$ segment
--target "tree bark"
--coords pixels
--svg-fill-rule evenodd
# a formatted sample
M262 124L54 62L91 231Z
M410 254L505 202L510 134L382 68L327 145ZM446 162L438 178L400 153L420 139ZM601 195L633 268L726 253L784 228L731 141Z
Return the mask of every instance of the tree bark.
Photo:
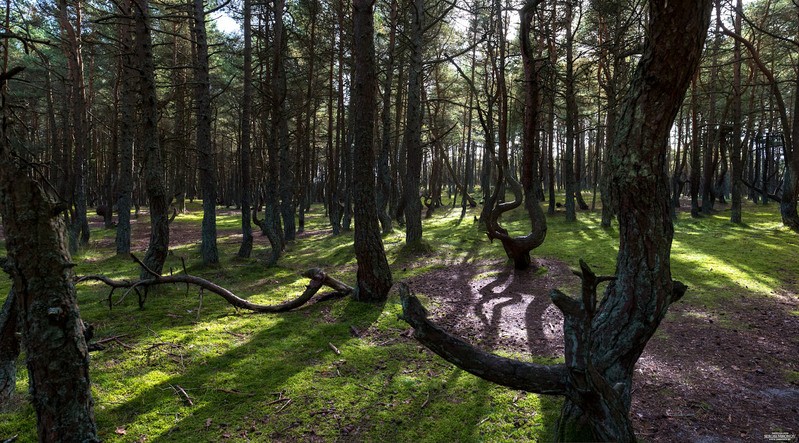
M151 233L149 245L143 261L151 269L160 272L166 260L169 243L169 216L162 157L158 136L158 104L156 94L154 67L150 27L148 20L148 0L134 0L132 9L134 20L136 57L139 63L139 88L141 96L141 144L145 157L145 184L151 221Z
M15 296L12 288L7 297L0 312L0 405L5 405L9 403L16 389L16 362L20 353L20 344L17 335L18 330L17 325L17 312Z
M135 114L134 109L137 99L135 88L136 84L136 61L133 56L135 50L132 39L132 14L130 1L123 1L119 3L121 15L119 27L121 60L121 70L120 74L122 82L120 102L119 145L118 149L120 165L117 187L117 205L118 219L115 242L117 255L128 255L131 250L131 232L130 215L132 204L133 182L133 162L134 128Z
M72 236L77 239L80 246L87 246L90 234L87 216L86 175L87 165L87 154L90 144L90 135L88 119L88 109L84 73L84 67L82 51L82 10L80 0L74 2L75 14L75 23L70 22L67 0L59 0L58 7L58 19L62 34L64 44L63 51L67 60L70 102L73 106L69 113L72 117L72 139L74 144L73 171L73 186L71 190L71 200L74 205L74 216L70 228Z
M243 9L244 18L243 23L244 51L242 110L240 127L241 127L240 163L241 205L242 233L242 241L237 256L244 258L249 258L251 254L253 245L253 237L251 223L251 192L250 177L251 173L250 158L250 147L252 99L253 92L252 79L252 36L251 21L252 13L250 0L244 0Z
M412 18L410 34L410 60L408 80L408 95L406 125L403 140L407 158L405 179L403 184L404 198L404 211L406 223L406 236L405 240L408 245L419 243L422 239L421 202L419 196L422 158L423 156L421 138L422 114L421 91L423 87L423 68L422 64L423 50L423 26L425 10L424 0L414 0L410 11Z
M354 176L354 208L355 222L354 245L358 265L357 278L357 288L354 295L356 300L367 301L385 301L392 284L391 272L386 258L381 236L375 197L374 133L377 102L376 98L377 88L374 40L373 0L353 0L353 17L354 31L353 35L354 85L353 104L359 111L354 121L354 159L356 172Z
M741 43L735 39L733 53L733 116L732 143L730 147L731 169L731 209L730 222L738 224L742 223L742 188L741 180L743 173L742 151L746 141L741 142L742 130L742 92L741 69L742 60L741 53ZM741 34L742 10L742 0L737 0L734 24L734 30L736 34Z
M287 35L283 17L286 0L276 0L275 5L275 25L274 32L275 37L274 79L274 91L278 95L273 99L277 101L278 108L274 110L275 114L279 154L280 175L278 192L280 196L280 211L283 229L283 237L286 242L294 240L296 232L294 194L295 187L294 162L289 149L289 136L287 106L287 84L285 60L288 48Z
M217 245L216 220L217 187L216 170L216 156L211 137L211 106L208 45L205 24L204 0L193 0L193 22L196 51L196 58L194 62L196 125L197 166L199 173L203 204L203 216L201 232L201 254L204 265L217 264L219 260Z
M566 146L562 166L565 194L566 221L576 221L576 208L575 195L576 191L574 158L576 131L578 112L575 88L573 47L574 43L574 32L572 28L574 0L566 0L566 71L565 75L566 125Z
M99 442L94 417L89 375L89 355L83 333L84 329L79 313L75 288L71 281L73 264L65 242L65 226L60 214L63 210L26 171L18 169L14 161L0 162L0 212L3 222L8 260L4 268L12 276L17 314L18 329L21 333L29 376L29 392L37 417L37 428L40 442ZM0 158L11 158L5 134L0 129Z
M392 92L398 18L398 0L392 0L390 6L389 40L387 51L387 59L385 67L385 76L383 88L381 120L382 124L382 136L377 167L377 175L378 181L376 197L378 214L382 228L383 233L388 234L393 230L392 223L392 218L388 211L392 182L389 164L392 142L392 121L391 116Z

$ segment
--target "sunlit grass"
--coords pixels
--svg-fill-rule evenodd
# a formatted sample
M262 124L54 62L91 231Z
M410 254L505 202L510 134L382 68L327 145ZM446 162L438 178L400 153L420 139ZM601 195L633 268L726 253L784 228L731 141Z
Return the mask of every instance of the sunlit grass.
M107 289L98 283L79 285L79 300L83 319L95 325L97 338L119 336L119 342L109 342L106 349L92 354L91 373L99 428L103 441L307 441L315 438L327 441L546 441L559 409L558 400L500 388L461 371L420 348L416 342L402 335L409 327L397 318L400 308L395 293L384 306L356 303L348 298L307 306L294 312L277 315L259 315L235 310L218 296L179 286L158 288L149 293L144 309L139 309L133 293L109 310ZM745 227L729 224L727 210L696 220L682 212L676 222L672 258L673 277L689 285L687 315L705 319L711 307L721 306L733 297L767 297L797 280L795 253L799 238L780 224L776 206L745 206ZM290 243L277 266L266 267L269 245L256 229L256 245L251 259L237 259L240 223L237 211L221 209L217 221L221 262L217 267L202 267L199 254L199 237L173 244L164 272L183 272L183 258L188 271L229 288L240 296L259 303L277 303L300 295L308 281L299 274L309 267L321 267L343 281L354 284L356 264L350 231L333 237L323 208L315 205L305 218L309 234ZM472 280L491 279L506 265L501 243L491 244L475 222L479 209L468 209L462 218L460 208L439 208L431 219L424 220L424 242L421 248L407 249L401 226L382 238L395 281L462 264L478 264ZM567 224L561 211L548 219L548 238L532 256L560 260L575 268L582 258L600 274L613 274L619 240L617 230L600 228L600 213L579 212L577 222ZM94 229L91 244L73 258L78 274L103 274L113 278L137 278L139 271L130 258L114 256L112 230ZM19 363L16 405L0 414L0 437L19 434L20 441L35 441L35 416L26 399L27 379L23 362ZM190 226L198 233L202 217L200 202L195 202L173 222L175 230ZM514 235L524 235L530 227L522 210L505 215L504 223ZM177 391L178 385L191 396L193 407ZM2 279L0 291L8 291L8 279ZM350 327L369 334L354 337ZM112 301L119 302L123 294L117 290ZM422 294L425 305L435 304ZM144 215L136 223L147 223Z

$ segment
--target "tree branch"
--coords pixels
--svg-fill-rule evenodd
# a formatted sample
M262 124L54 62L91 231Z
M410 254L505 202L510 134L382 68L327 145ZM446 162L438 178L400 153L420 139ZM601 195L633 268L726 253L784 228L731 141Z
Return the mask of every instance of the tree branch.
M520 361L498 356L481 350L450 334L428 320L427 312L407 284L399 283L399 289L403 312L399 317L414 328L414 337L424 346L456 366L483 379L511 388L539 394L558 395L565 395L567 374L565 365L554 365L550 366Z
M141 262L138 258L131 254L131 256L145 271L154 277L136 281L111 279L103 275L89 275L78 278L77 283L89 281L99 281L112 288L111 295L115 289L123 288L134 289L141 287L147 288L151 286L163 284L191 284L218 295L223 298L236 308L240 308L260 313L272 313L285 312L300 307L309 301L318 291L322 286L328 286L341 295L352 293L352 287L328 275L322 270L318 268L313 268L304 272L302 276L312 279L301 296L289 301L274 305L265 305L253 303L238 296L231 291L210 281L193 275L185 274L163 276L154 272Z

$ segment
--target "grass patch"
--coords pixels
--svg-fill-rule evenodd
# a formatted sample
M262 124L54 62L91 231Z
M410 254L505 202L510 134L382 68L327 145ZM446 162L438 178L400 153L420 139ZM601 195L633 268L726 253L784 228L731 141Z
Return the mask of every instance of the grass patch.
M257 315L235 310L217 296L206 294L201 303L197 290L166 286L150 292L144 309L139 310L133 294L109 310L107 289L96 283L78 287L82 316L95 326L98 338L119 335L126 346L113 343L104 350L92 354L91 373L99 428L103 441L307 441L311 440L406 441L542 441L552 432L560 405L559 400L500 388L454 368L402 335L408 326L396 318L401 309L395 295L383 306L358 303L347 299L307 306L294 312L278 315ZM795 265L796 235L781 226L776 206L745 206L746 227L729 224L726 211L696 220L683 213L676 222L672 259L673 276L690 287L684 300L698 317L736 297L767 297L798 276ZM264 267L269 252L268 243L259 237L252 259L237 259L239 219L235 211L221 211L217 221L221 264L213 269L201 266L198 240L174 244L165 270L180 273L185 258L189 272L211 280L256 303L277 303L297 296L308 282L299 275L309 267L320 267L351 285L356 270L351 231L332 236L322 207L314 206L306 216L308 234L289 244L277 267ZM424 221L423 247L405 248L403 230L397 229L383 238L395 281L462 264L479 264L474 280L494 278L502 269L489 264L502 262L505 255L499 242L490 243L474 222L479 209L469 209L463 218L460 208L440 208L432 218ZM567 223L561 212L548 219L548 237L533 256L561 260L575 267L582 258L599 274L613 274L618 244L617 230L600 228L600 213L579 213L577 222ZM114 278L133 278L139 274L134 262L113 254L113 230L94 229L90 245L74 257L77 274L104 274ZM35 441L35 416L27 400L27 375L20 360L15 403L0 411L0 437L19 434L20 441ZM173 229L199 229L202 214L196 201L174 221ZM521 210L506 215L504 224L512 234L524 234L530 225ZM180 385L191 397L195 405L190 407L176 391ZM350 326L369 333L360 338L351 335ZM3 295L9 288L8 278L0 281ZM336 356L328 344L334 344L342 353ZM794 371L786 375L792 382L798 379Z

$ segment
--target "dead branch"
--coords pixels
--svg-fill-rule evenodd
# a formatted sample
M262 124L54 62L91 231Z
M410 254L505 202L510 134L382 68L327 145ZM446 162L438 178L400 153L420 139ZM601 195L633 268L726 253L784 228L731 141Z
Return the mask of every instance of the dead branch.
M110 287L109 304L114 290L120 288L131 290L164 284L190 284L220 296L234 307L261 313L274 313L285 312L300 307L309 301L318 291L321 287L326 286L343 295L351 293L353 289L341 281L329 276L319 268L313 268L306 271L302 274L311 280L302 295L290 301L274 305L265 305L253 303L236 295L231 291L208 280L187 273L178 275L161 275L148 268L140 259L131 254L132 259L140 265L152 278L135 281L125 280L115 280L103 275L88 275L77 278L77 283L89 281L99 281Z
M185 390L180 386L178 385L174 385L173 388L178 394L180 394L189 406L194 406L194 404L192 400Z

